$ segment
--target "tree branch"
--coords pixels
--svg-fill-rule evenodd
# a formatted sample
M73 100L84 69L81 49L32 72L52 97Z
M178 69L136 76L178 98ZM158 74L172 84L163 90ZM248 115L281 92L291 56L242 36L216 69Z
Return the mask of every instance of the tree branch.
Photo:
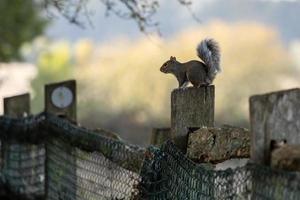
M159 33L159 22L153 19L158 10L159 6L159 0L99 0L106 8L105 15L108 16L112 13L117 16L123 19L133 20L137 25L140 31L147 34L150 30L154 28L157 33ZM45 6L48 11L53 8L71 23L75 24L83 28L85 27L84 22L85 20L81 19L83 15L87 21L92 27L92 23L90 18L91 14L87 8L87 4L90 0L45 0ZM200 21L192 11L191 7L192 3L192 0L177 0L181 5L186 7L189 11L194 19L199 22Z

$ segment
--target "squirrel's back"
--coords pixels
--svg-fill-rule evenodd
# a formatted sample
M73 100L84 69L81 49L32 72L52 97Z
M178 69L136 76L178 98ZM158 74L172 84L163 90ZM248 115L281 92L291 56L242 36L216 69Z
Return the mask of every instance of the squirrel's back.
M186 75L189 81L195 86L207 85L209 84L207 81L207 74L208 72L205 64L202 62L194 60L191 60L191 61L184 63L186 71Z

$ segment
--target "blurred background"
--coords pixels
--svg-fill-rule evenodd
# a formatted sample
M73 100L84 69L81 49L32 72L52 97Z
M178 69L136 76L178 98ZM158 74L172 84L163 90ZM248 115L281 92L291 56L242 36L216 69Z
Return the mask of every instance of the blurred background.
M182 62L197 58L195 48L202 39L208 37L215 38L221 45L221 64L223 71L216 79L216 110L215 117L216 125L227 124L249 128L248 109L248 99L251 95L300 86L300 28L299 24L300 2L295 0L196 0L189 2L177 0L159 0L154 13L149 13L152 25L140 24L136 20L108 9L123 2L118 0L71 0L75 4L82 4L81 12L76 12L76 8L62 0L1 0L0 5L0 94L1 98L30 91L32 100L32 112L37 113L43 111L44 84L69 79L76 79L78 86L78 111L79 123L87 127L98 127L117 132L123 139L136 144L145 145L149 143L152 127L170 127L170 92L178 86L175 78L161 73L158 68L172 55ZM3 113L3 106L1 101L0 112ZM45 7L45 2L50 4Z

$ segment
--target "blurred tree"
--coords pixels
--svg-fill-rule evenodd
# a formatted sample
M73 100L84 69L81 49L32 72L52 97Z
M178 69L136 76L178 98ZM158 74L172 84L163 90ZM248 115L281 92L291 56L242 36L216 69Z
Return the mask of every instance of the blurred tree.
M72 60L70 47L69 43L61 41L56 43L52 45L45 41L44 45L40 46L47 46L47 48L40 52L40 53L37 57L37 61L38 73L35 79L31 82L34 97L32 103L32 111L35 113L39 112L43 110L44 100L43 102L44 96L44 85L48 83L61 81L72 78Z
M29 42L37 36L43 33L44 28L46 27L47 21L41 14L42 6L34 0L1 0L0 3L0 60L2 62L7 62L13 60L21 60L20 48L24 42Z
M204 26L183 31L166 40L162 38L157 38L150 41L146 38L136 40L116 39L94 47L87 41L82 41L77 45L78 57L74 59L76 63L75 76L78 81L78 102L79 119L82 125L95 126L109 129L121 134L121 137L136 143L147 143L146 138L151 132L151 127L169 126L170 108L170 92L177 87L177 81L173 76L164 74L159 71L159 67L171 56L176 56L179 61L183 62L194 59L198 60L195 48L202 38L210 37L214 38L220 43L222 59L221 64L223 72L215 80L216 90L216 124L228 124L248 127L248 99L250 95L268 92L285 88L290 88L299 85L299 74L293 66L293 62L285 45L281 42L276 30L261 24L253 23L242 23L232 24L221 22L213 22Z

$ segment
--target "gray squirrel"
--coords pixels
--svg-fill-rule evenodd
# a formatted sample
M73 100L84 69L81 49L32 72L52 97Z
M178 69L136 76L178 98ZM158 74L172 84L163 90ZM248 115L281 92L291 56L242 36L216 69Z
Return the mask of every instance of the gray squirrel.
M206 86L212 84L217 74L221 72L220 63L220 51L218 43L212 39L205 39L200 42L197 48L197 52L198 56L203 62L195 60L187 61L189 62L181 63L175 59L177 58L172 56L171 55L170 60L167 61L161 66L160 71L164 73L170 73L174 75L177 79L179 84L179 88L183 88L187 86L190 81L194 87Z

